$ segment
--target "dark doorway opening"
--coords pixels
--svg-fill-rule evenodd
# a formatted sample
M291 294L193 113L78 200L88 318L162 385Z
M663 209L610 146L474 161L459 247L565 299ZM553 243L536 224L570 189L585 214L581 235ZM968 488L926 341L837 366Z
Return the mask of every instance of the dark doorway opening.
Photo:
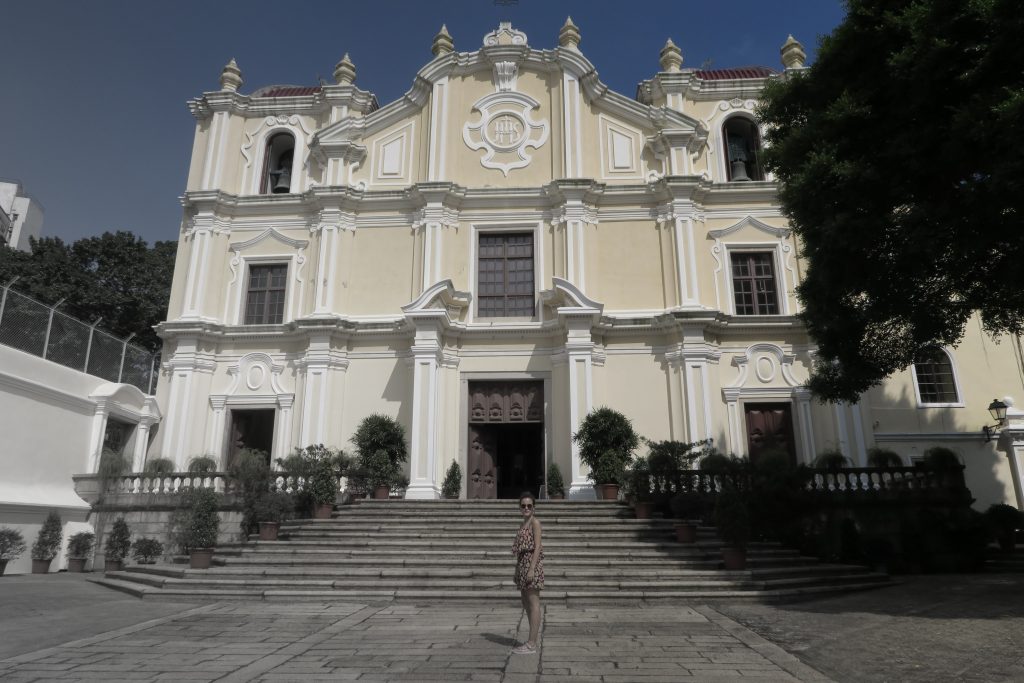
M791 406L789 403L754 403L744 405L747 430L749 459L754 462L764 454L781 452L787 454L792 463L796 464L796 454Z
M488 424L470 426L470 440L468 494L469 498L491 498L516 499L526 490L538 496L544 480L543 424Z
M228 456L226 465L230 468L235 462L239 451L243 449L251 449L265 451L269 462L273 439L276 410L272 409L243 409L241 410L231 410L231 428L229 433Z

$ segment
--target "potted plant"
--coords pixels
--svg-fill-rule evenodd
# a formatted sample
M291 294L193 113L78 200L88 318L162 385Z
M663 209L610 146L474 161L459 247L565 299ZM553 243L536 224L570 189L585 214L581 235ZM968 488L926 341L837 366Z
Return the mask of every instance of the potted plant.
M1024 514L1015 507L1005 504L993 504L984 512L985 522L990 534L998 543L1002 551L1011 553L1015 550L1017 529L1024 528Z
M326 454L322 454L310 463L306 482L312 501L315 519L330 519L338 493L339 483L339 473L332 458Z
M26 544L22 533L18 530L7 527L0 527L0 577L4 574L8 562L16 559L22 555L26 549Z
M260 499L256 504L254 513L259 525L259 541L274 541L278 540L280 526L283 521L291 516L294 510L294 499L285 491L272 491Z
M718 534L725 543L721 550L725 570L743 570L746 566L746 548L750 533L750 519L746 500L740 490L731 485L725 485L718 494L715 506L715 518Z
M189 474L197 475L208 474L216 472L218 467L218 463L216 459L208 455L195 456L190 459L187 470Z
M600 489L602 499L609 500L617 499L626 468L632 460L633 454L639 443L639 438L633 429L630 421L622 414L610 408L603 407L594 410L587 415L581 423L579 431L572 435L573 441L578 445L581 459L590 469L589 477Z
M442 483L441 492L442 497L446 499L458 499L461 491L461 487L462 477L460 465L457 461L453 461L447 471Z
M556 463L552 462L548 465L547 476L547 492L549 499L556 500L564 499L565 489L564 481L560 470Z
M677 542L691 544L697 541L697 525L693 520L703 512L704 503L699 493L693 492L686 492L675 495L670 501L670 505L675 521L674 525Z
M269 493L270 487L270 478L269 455L264 451L256 449L241 449L236 455L233 461L229 472L238 492L241 493L243 513L241 523L241 531L244 539L258 530L258 517L256 513L256 509L261 499Z
M654 506L650 467L646 457L642 456L635 459L629 471L629 489L634 499L634 514L637 519L651 519Z
M147 460L145 464L143 473L149 477L169 475L175 471L175 463L169 458L158 457Z
M85 565L94 545L95 535L91 532L82 531L72 535L69 539L68 548L68 571L74 573L80 573L84 571Z
M897 468L905 466L902 459L895 451L887 449L876 447L868 448L867 455L867 462L870 467L879 468Z
M162 556L164 551L163 544L156 539L143 537L133 542L132 547L133 558L140 564L154 564L156 558Z
M123 518L118 518L113 524L105 542L105 571L120 571L123 567L124 560L131 548L131 532L127 523Z
M841 451L835 450L825 450L816 456L811 466L816 469L822 469L832 471L837 471L846 468L850 466L850 460Z
M381 414L370 414L361 422L351 440L355 446L361 469L365 471L368 483L372 490L374 498L387 499L400 474L401 466L408 458L404 428L398 421L389 416Z
M206 488L194 488L189 491L188 498L189 507L184 532L184 541L190 556L190 567L194 569L208 569L212 563L212 557L217 540L220 522L218 511L220 496L214 490Z
M49 572L50 564L60 548L62 539L62 526L61 519L56 511L50 511L43 524L31 551L32 560L32 574L45 574Z

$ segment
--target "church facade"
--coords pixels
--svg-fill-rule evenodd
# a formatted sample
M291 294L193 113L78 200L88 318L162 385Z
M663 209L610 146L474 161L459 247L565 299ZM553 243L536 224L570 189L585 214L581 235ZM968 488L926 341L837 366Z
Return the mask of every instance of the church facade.
M457 51L445 28L435 36L429 60L400 99L383 106L355 84L357 70L347 56L334 69L335 84L312 87L272 86L243 95L241 71L233 61L221 72L221 88L190 101L196 128L168 320L159 327L165 346L158 400L164 415L149 451L185 465L191 456L211 453L225 465L240 446L263 448L276 458L313 442L344 448L359 422L373 412L392 414L406 427L410 449L408 498L437 498L445 470L455 460L465 472L463 497L504 497L542 486L549 463L557 463L576 498L593 494L571 436L590 409L606 405L625 413L648 439L712 440L721 451L754 457L765 447L783 447L802 463L831 448L863 466L870 446L893 448L909 463L931 445L950 446L962 456L977 503L1020 502L1020 462L1011 428L989 442L982 433L992 398L1024 394L1019 343L996 343L973 328L959 349L938 349L855 404L822 405L803 387L815 355L794 293L802 272L799 246L778 206L775 182L758 164L762 133L753 115L764 82L804 68L803 49L792 37L782 48L783 68L687 69L671 40L660 52L660 69L630 97L609 90L580 49L580 31L569 20L552 48L532 48L526 35L505 22L468 51Z

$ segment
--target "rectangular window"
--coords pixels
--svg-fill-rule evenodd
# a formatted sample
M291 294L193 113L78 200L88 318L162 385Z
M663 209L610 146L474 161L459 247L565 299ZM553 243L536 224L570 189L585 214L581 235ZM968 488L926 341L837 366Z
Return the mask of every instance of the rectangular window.
M287 276L287 264L276 264L274 265L256 265L250 266L247 293L244 324L248 325L267 324L279 324L283 322Z
M778 299L774 271L774 260L771 252L739 252L731 254L732 277L735 307L735 314L740 315L773 315L779 313Z
M534 280L533 233L500 234L484 233L479 236L478 269L478 317L532 317L534 313Z

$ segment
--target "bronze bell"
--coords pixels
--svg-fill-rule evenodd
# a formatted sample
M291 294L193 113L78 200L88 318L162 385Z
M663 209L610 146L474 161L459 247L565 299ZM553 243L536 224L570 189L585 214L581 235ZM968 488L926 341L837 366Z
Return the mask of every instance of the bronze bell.
M281 165L275 170L270 172L272 183L271 192L275 194L290 193L291 175L291 160L287 158L281 160Z
M736 159L731 162L731 181L750 181L751 179L748 175L746 169L746 162L741 159Z

